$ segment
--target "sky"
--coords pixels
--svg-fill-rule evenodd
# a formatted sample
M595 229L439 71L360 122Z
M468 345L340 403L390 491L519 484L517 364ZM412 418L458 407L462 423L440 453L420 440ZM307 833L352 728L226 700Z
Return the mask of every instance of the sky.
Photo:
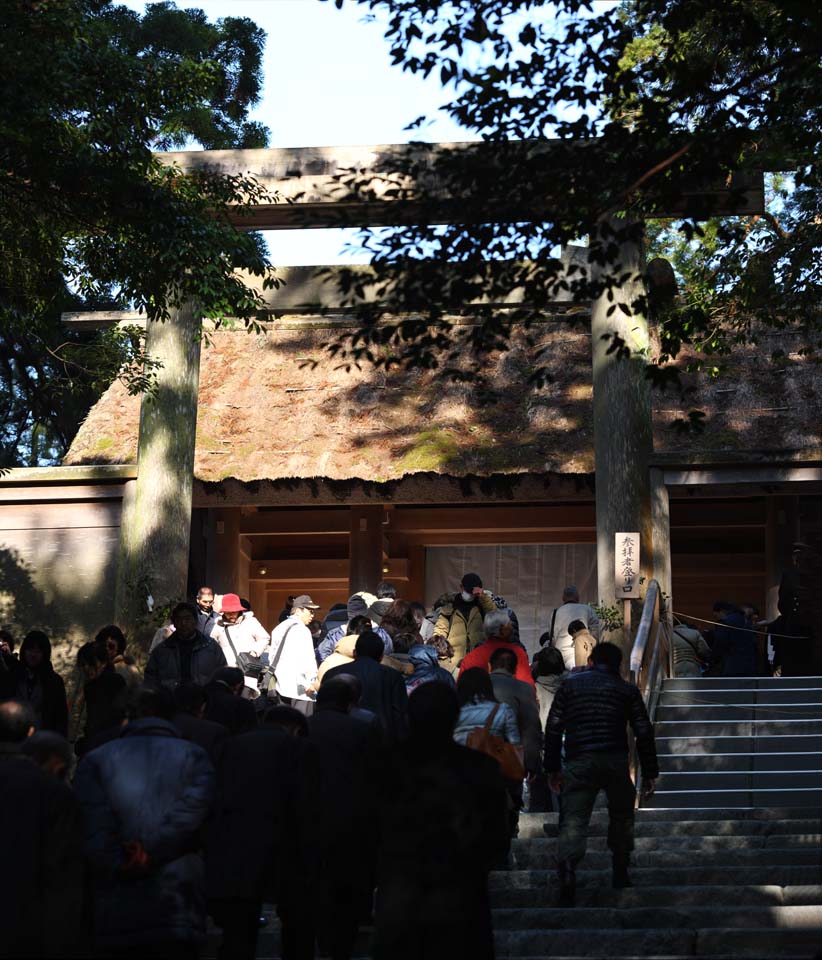
M321 0L177 0L177 6L202 8L211 20L228 16L249 17L266 32L263 97L251 116L271 129L271 147L395 143L413 139L435 141L476 139L441 112L432 125L412 134L403 128L422 113L434 118L447 96L434 76L426 80L392 67L380 24L364 22L366 8L357 3L346 2L341 10ZM274 265L367 262L368 256L344 251L346 240L353 240L355 231L325 230L265 232ZM141 0L119 0L141 14L147 4Z

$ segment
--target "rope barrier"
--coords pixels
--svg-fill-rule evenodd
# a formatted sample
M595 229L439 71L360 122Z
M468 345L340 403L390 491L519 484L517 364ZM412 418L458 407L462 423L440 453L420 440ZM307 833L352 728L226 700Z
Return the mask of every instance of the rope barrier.
M726 629L752 633L762 636L799 640L806 640L811 638L805 636L789 635L776 633L769 631L758 630L753 627L741 627L706 619L683 613L672 611L672 615L679 618L722 627Z

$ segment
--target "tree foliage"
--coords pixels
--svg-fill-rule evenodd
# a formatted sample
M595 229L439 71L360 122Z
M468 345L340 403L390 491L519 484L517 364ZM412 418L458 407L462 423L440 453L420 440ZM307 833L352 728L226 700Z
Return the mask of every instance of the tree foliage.
M47 433L58 454L74 434L63 413L79 411L118 372L140 389L142 346L134 331L80 336L60 329L59 313L68 303L136 308L155 318L166 318L170 308L192 297L207 316L254 317L259 298L234 276L238 267L261 277L267 269L261 237L234 229L225 213L229 204L255 204L263 193L251 178L186 176L159 161L153 151L192 144L213 148L265 146L268 131L248 118L248 111L259 98L263 33L248 19L227 18L211 24L200 10L178 10L171 2L152 4L143 17L105 0L8 0L0 10L0 234L3 251L0 269L0 399L11 414L0 427L0 457L14 463L33 435ZM66 401L65 389L77 387L72 401Z
M631 0L619 7L569 0L359 0L384 22L393 62L404 71L437 76L451 94L443 109L467 129L498 146L499 162L489 164L480 147L440 156L425 147L395 177L395 197L411 199L407 184L435 178L442 193L459 199L461 221L444 226L412 225L362 236L374 259L370 278L350 272L342 281L354 305L357 292L370 286L388 297L385 310L417 310L416 319L376 324L383 312L371 306L363 308L364 329L338 348L348 356L372 355L382 362L404 362L453 363L471 353L479 370L484 352L505 342L512 322L530 322L546 312L558 291L582 301L622 283L615 244L633 224L647 224L650 255L667 254L677 270L682 297L628 307L655 312L663 348L647 372L661 386L672 381L670 363L685 347L703 357L690 365L716 371L723 353L766 328L788 330L810 356L818 350L822 222L819 157L822 153L822 8L811 3L764 0ZM763 171L769 172L769 205L761 214L740 216L747 187ZM561 245L588 237L591 264L567 272L553 255ZM447 315L472 298L479 328L453 328ZM353 170L345 183L366 195L373 184ZM523 305L503 312L493 308L517 288ZM727 191L721 204L710 199L711 185ZM602 272L589 269L594 261L612 265ZM407 261L429 261L407 272ZM424 116L411 125L424 128Z

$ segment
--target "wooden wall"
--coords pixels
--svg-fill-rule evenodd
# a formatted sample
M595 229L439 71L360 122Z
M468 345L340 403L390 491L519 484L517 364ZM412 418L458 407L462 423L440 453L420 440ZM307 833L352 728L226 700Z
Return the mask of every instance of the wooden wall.
M769 585L778 584L782 561L769 561L766 544L771 498L672 500L671 530L674 607L681 612L709 619L715 599L755 603L765 616ZM343 506L293 508L260 507L225 508L221 513L234 509L239 517L240 559L234 583L247 583L253 605L269 623L274 622L288 595L307 591L326 611L330 604L347 599L349 585L351 533L351 508ZM425 548L445 545L595 543L594 504L577 502L436 506L383 506L383 569L385 578L396 583L402 595L413 598L425 596ZM230 587L214 583L219 593Z
M20 640L29 629L43 629L55 643L55 662L62 667L79 644L91 638L99 627L111 621L114 615L115 566L118 553L122 482L104 483L2 485L0 489L0 623Z

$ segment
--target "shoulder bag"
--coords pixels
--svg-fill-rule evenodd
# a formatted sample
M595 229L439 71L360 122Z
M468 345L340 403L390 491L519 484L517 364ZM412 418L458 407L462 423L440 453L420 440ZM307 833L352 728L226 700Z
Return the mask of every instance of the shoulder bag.
M490 732L492 725L501 704L496 704L490 714L484 726L476 728L469 732L466 743L469 748L482 752L496 760L504 777L511 780L520 781L525 777L522 748L510 743L503 738Z
M223 625L224 632L231 648L235 656L237 667L242 671L244 675L259 681L265 669L265 664L262 658L247 652L238 653L231 637L229 629L227 625Z

